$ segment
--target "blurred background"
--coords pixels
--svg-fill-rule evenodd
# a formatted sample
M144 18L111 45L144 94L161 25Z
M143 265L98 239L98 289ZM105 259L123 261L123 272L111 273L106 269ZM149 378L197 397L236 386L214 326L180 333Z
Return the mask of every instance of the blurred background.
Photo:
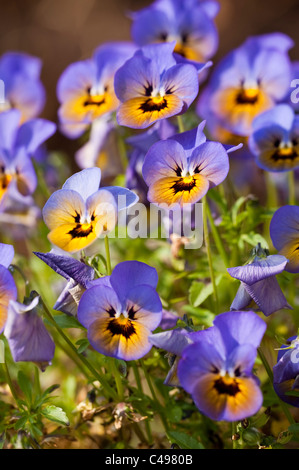
M68 64L89 57L97 46L106 41L117 40L130 40L130 30L131 22L128 16L129 11L138 10L150 4L151 0L8 0L1 0L0 35L0 54L14 50L26 52L41 58L43 62L42 79L47 91L47 104L41 116L56 122L58 105L56 94L56 84L60 75ZM242 43L248 36L277 31L283 32L291 36L296 43L291 52L291 59L299 60L299 4L298 0L220 0L221 8L216 20L220 38L219 50L213 60L214 64L229 51ZM59 149L64 151L71 157L78 148L78 142L70 141L58 132L49 142L49 149Z

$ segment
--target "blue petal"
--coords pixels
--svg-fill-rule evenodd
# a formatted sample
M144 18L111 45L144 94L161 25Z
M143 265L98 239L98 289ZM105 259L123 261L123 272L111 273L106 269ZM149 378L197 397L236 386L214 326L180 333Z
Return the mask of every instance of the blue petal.
M49 266L57 273L63 277L68 280L72 279L84 287L86 287L88 283L94 279L95 272L94 272L93 268L69 256L63 256L57 255L53 253L46 253L34 252L34 254Z
M75 191L81 195L84 201L85 201L99 189L101 178L101 172L100 168L88 168L76 173L67 179L62 188L62 189L67 190L71 190Z

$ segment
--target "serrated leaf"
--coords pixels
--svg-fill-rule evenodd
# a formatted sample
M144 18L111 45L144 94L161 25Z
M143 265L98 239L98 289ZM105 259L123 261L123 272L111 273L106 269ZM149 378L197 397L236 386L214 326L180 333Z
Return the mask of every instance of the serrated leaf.
M18 376L18 383L25 396L29 405L32 401L32 383L22 371L19 371Z
M180 448L185 449L204 449L204 446L194 438L184 433L175 431L169 431L167 435L171 442L177 444Z
M55 405L49 405L42 410L42 415L51 421L64 425L69 426L69 420L66 414L62 408L54 406Z

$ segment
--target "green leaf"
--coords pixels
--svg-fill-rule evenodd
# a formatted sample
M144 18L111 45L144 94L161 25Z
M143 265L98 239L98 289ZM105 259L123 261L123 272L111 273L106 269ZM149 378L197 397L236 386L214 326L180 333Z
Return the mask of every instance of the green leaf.
M169 431L167 435L170 441L173 443L177 444L180 448L185 449L204 449L204 446L194 438L184 433L175 431Z
M299 423L295 423L295 424L290 425L288 428L289 431L294 434L298 434L299 432Z
M89 339L83 338L79 340L75 343L79 346L77 350L79 354L83 352L88 348L90 344L88 340Z
M240 238L244 241L250 245L254 247L259 243L261 243L262 247L268 249L269 249L269 246L266 240L262 235L252 232L251 232L247 234L242 234Z
M28 419L28 416L24 416L22 417L15 423L14 428L15 430L19 430L25 427L26 424Z
M18 376L18 383L26 398L29 405L32 403L32 383L22 371L19 371Z
M84 329L84 328L75 317L66 314L63 314L59 315L55 315L54 318L57 324L62 328L77 328Z
M57 407L53 405L49 405L42 410L42 415L51 421L64 425L69 426L69 420L66 414L62 408Z
M189 298L190 302L194 307L198 307L199 306L213 293L213 286L211 282L207 284L202 283L200 282L194 281L191 285L189 292ZM220 284L222 277L223 279L223 274L221 274L216 277L215 281L217 286Z

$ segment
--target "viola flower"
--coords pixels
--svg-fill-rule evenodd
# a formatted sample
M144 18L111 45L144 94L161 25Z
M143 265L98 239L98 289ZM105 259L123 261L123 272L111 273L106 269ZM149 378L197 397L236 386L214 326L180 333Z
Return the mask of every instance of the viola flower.
M278 209L273 216L270 225L270 234L273 245L278 250L279 254L285 256L288 260L285 270L291 273L298 273L299 271L299 207L287 205Z
M42 318L38 314L37 309L39 298L37 295L27 306L15 301L10 301L8 312L8 317L4 332L4 334L7 339L13 358L15 362L26 361L38 363L43 368L50 363L54 355L55 345L43 322Z
M252 124L252 133L249 139L249 148L256 158L256 163L262 168L266 170L276 172L293 170L299 167L299 117L296 116L294 110L289 106L285 104L280 104L256 117Z
M206 142L206 138L202 131L205 123L203 122L195 129L174 136L164 141L160 141L153 145L147 153L144 162L142 170L144 179L149 188L148 195L148 200L153 203L158 204L167 204L169 207L177 205L182 206L188 203L194 203L201 199L207 192L210 188L218 185L226 178L229 168L228 152L235 150L237 147L226 150L222 144L215 142Z
M139 198L132 192L126 189L117 186L99 189L101 177L101 170L98 168L89 168L75 174L66 180L61 190L54 192L50 197L43 209L43 218L50 231L48 238L53 244L59 248L68 252L75 252L83 249L88 246L104 233L112 230L115 226L118 210L132 206Z
M63 312L69 315L76 316L79 301L83 293L91 283L95 276L95 272L93 268L69 256L62 256L53 252L46 253L34 252L34 254L54 270L58 274L66 279L67 283L57 300L53 308L55 310Z
M278 33L253 37L248 39L238 48L226 56L215 69L207 86L201 94L197 109L199 116L209 121L215 121L223 128L235 134L243 136L249 136L252 130L252 121L259 114L274 107L276 103L283 100L290 91L291 73L291 63L286 51L294 44L288 36Z
M135 261L127 261L117 264L110 277L101 278L96 281L97 285L90 288L84 293L79 303L78 312L78 319L88 331L88 339L93 348L103 354L128 361L139 359L149 352L152 346L148 339L151 332L160 325L162 314L162 305L159 297L155 289L158 281L157 273L155 269L143 263Z
M192 64L177 64L173 55L174 43L147 45L139 50L116 72L114 84L116 94L121 103L117 111L117 120L119 124L133 128L145 129L157 121L185 112L198 94L198 72Z
M266 323L253 312L241 312L226 312L215 317L213 326L207 329L196 332L196 341L184 349L178 367L178 376L182 386L192 397L199 410L213 420L238 421L255 414L261 408L263 401L263 396L258 384L257 380L252 371L260 342L266 329Z
M126 170L126 187L137 192L143 203L147 204L147 186L142 175L142 168L146 154L152 145L158 141L167 139L175 134L175 127L172 125L166 119L158 122L144 132L134 136L129 137L126 142L132 146L132 150L129 154L129 163Z
M76 138L83 134L90 124L100 117L108 113L115 111L119 103L114 91L113 83L115 71L128 59L132 56L136 49L133 44L124 42L106 43L95 50L92 59L86 60L74 63L67 67L59 79L57 86L57 93L58 99L61 105L58 112L62 131L65 135L71 138Z
M204 62L215 54L218 46L218 34L213 19L218 12L218 4L215 2L206 2L179 0L157 0L150 6L140 11L133 14L132 36L136 44L142 47L151 43L176 41L174 52L181 55L185 58L194 61Z
M7 268L8 268L11 263L14 256L14 249L12 245L0 243L0 334L3 330L7 320L7 316L8 308L10 300L16 300L17 296L17 289L13 278L11 274Z
M273 385L276 393L283 401L296 407L299 407L299 397L297 396L287 395L287 392L299 392L299 337L294 336L289 338L286 345L282 345L279 351L277 359L277 363L273 368Z
M196 337L194 334L197 334L182 328L176 328L172 330L159 333L153 334L149 336L149 340L152 344L158 348L163 349L168 352L168 360L170 367L170 369L164 381L164 384L170 386L181 386L178 378L177 373L178 364L184 350L188 345L192 344ZM159 326L161 327L161 323Z
M267 256L266 252L258 247L256 254L251 262L243 266L228 268L227 270L232 277L241 281L241 285L231 306L231 310L242 310L250 306L253 300L262 312L267 316L283 308L290 308L275 276L283 272L289 260L285 256L277 255L273 255Z
M23 196L27 196L33 193L37 184L37 179L31 158L43 142L55 133L56 127L54 123L41 119L36 119L28 121L20 126L21 114L19 110L10 110L0 114L0 206L3 205L4 200L9 193L13 188Z
M39 58L24 53L14 52L9 52L0 57L0 78L4 83L5 101L0 103L0 112L8 110L12 108L18 109L21 113L21 122L37 117L43 109L45 101L45 91L40 79L40 73L42 64Z

